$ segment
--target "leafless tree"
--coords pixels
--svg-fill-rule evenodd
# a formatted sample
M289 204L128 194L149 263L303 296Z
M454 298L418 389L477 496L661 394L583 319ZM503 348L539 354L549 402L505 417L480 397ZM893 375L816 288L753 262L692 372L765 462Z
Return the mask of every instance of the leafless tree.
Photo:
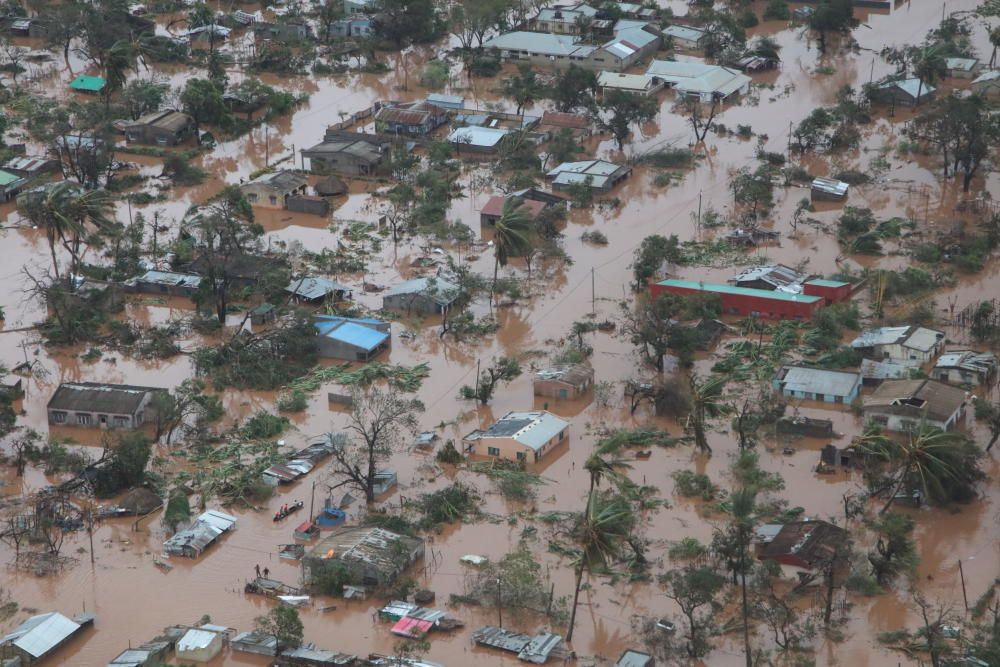
M703 142L711 128L715 117L719 110L720 100L717 96L713 96L710 106L704 103L698 98L684 96L680 103L681 110L687 117L692 126L695 136L695 143Z
M352 412L346 429L351 438L347 444L334 451L330 471L332 484L327 485L330 490L346 486L363 492L368 503L374 502L376 475L391 455L403 446L405 436L416 432L418 424L416 414L423 411L423 406L418 400L405 397L392 387L385 389L372 387L366 391L356 387L352 392Z

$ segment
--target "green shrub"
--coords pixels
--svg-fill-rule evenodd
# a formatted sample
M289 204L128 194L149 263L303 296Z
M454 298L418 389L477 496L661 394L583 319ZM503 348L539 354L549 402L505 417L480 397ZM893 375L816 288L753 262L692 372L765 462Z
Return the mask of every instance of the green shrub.
M783 0L770 0L763 14L763 18L766 20L789 20L791 17L791 13L787 3Z
M706 501L714 498L718 490L707 475L686 470L673 472L672 477L675 483L675 491L680 495L686 497L699 497Z

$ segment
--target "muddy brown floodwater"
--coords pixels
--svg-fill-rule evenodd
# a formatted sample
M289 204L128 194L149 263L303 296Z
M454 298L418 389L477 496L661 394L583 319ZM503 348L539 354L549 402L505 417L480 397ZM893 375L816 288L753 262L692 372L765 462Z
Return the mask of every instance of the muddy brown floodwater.
M501 389L487 408L457 400L459 386L473 382L477 361L552 349L581 315L596 310L598 319L616 319L621 298L628 298L633 249L650 233L672 233L689 240L700 234L692 220L699 204L725 213L731 206L729 173L753 161L757 141L710 135L698 166L669 188L653 185L654 173L641 167L613 193L619 206L573 212L564 234L571 266L545 266L535 275L536 296L499 310L499 333L469 343L438 338L439 322L395 323L393 347L384 360L402 364L429 363L432 374L417 394L427 407L420 424L453 439L512 410L546 406L533 396L528 373ZM96 563L90 564L86 534L74 534L64 551L80 561L57 576L41 577L8 569L3 585L25 609L95 612L97 624L59 651L52 664L99 667L125 648L150 639L171 623L192 623L206 613L218 624L246 630L272 603L241 593L256 564L269 567L277 580L299 582L298 564L277 558L276 545L290 541L291 524L271 522L272 510L295 499L309 502L314 473L277 495L259 512L236 510L238 527L197 560L173 559L167 573L153 566L167 534L157 514L133 531L132 519L105 521L94 534ZM840 85L860 85L891 70L876 54L885 46L917 43L941 19L941 3L905 2L884 13L858 14L863 23L854 33L861 50L822 55L800 29L765 21L751 33L772 35L782 47L782 69L753 77L763 87L717 119L730 128L749 123L770 151L785 152L789 128L817 106L831 104ZM417 47L406 59L391 53L389 73L304 77L264 76L265 83L311 96L296 112L237 139L222 141L199 161L212 177L199 187L171 189L168 201L133 209L176 225L186 209L262 167L266 158L296 166L295 151L318 142L326 126L378 99L418 99L427 93L417 83L422 65L442 47ZM47 432L45 404L60 381L81 380L173 387L193 373L188 356L147 363L111 351L97 362L82 362L79 349L47 350L27 328L45 317L44 305L25 296L22 270L47 264L45 238L22 224L11 204L0 205L0 305L7 315L0 327L0 364L36 359L45 373L29 381L19 424ZM1000 465L994 452L981 498L955 511L912 510L921 557L917 580L926 594L962 607L957 564L961 558L970 598L977 597L1000 572ZM484 492L484 510L514 519L448 527L428 544L428 558L413 576L443 604L449 594L463 592L465 571L458 558L471 552L497 559L520 543L527 522L483 478L464 471L442 473L430 460L403 452L392 459L401 483L385 504L462 479ZM709 436L715 455L708 459L687 448L659 449L629 472L634 480L657 486L670 505L644 513L643 530L650 543L653 575L671 568L665 546L686 536L710 540L713 524L698 503L672 495L674 470L693 468L724 484L735 440L721 423ZM677 434L681 427L640 410L633 417L618 397L606 408L589 401L551 403L550 409L572 420L570 441L537 468L546 480L534 505L540 511L579 509L588 482L582 464L596 441L595 428L652 424ZM594 579L583 593L573 647L580 657L615 659L625 648L642 646L631 627L634 616L676 617L678 612L655 584ZM953 225L962 189L939 178L932 159L904 160L889 151L890 169L879 183L851 189L849 204L873 208L880 217L909 216L932 228ZM878 646L874 635L915 622L902 586L874 598L850 598L837 609L846 619L843 641L815 640L817 665L917 664ZM761 450L762 465L786 479L784 497L811 517L837 517L843 494L859 489L860 480L847 473L819 477L811 470L825 441L804 439L787 455L771 440ZM321 647L362 654L391 651L394 642L387 624L371 622L377 601L322 600L302 612L306 639ZM779 190L771 224L784 235L780 246L759 249L758 256L828 274L844 266L903 267L901 256L845 260L833 236L806 225L793 234L788 221L804 189ZM514 664L517 660L474 648L468 633L479 624L495 622L494 611L461 606L454 612L467 626L453 635L432 635L428 657L451 667ZM270 245L320 250L338 243L329 221L285 212L257 211ZM815 173L867 168L883 147L891 146L912 114L902 109L863 128L864 148L825 161L808 157L801 162ZM356 288L360 303L377 310L381 297L361 291L362 280L386 285L415 273L410 261L424 254L419 241L404 241L394 250L389 242L365 275L336 276ZM597 379L619 381L643 373L630 343L610 334L589 334ZM662 144L687 145L692 133L667 94L658 116L624 149L627 157ZM290 446L345 425L345 414L329 409L323 386L284 437ZM142 324L161 324L192 313L186 299L131 300L123 316ZM961 307L1000 289L995 260L986 270L937 295ZM554 581L557 596L572 596L572 573L565 560L547 549L548 529L540 528L538 537L525 538ZM370 185L355 183L332 214L333 221L373 220ZM497 95L500 79L468 81L457 65L447 92L513 108ZM275 393L227 391L223 397L230 422L274 405ZM85 64L71 59L72 73L59 58L34 73L36 90L59 91ZM479 231L478 212L492 191L467 188L467 198L455 200L448 217ZM847 439L862 427L853 413L807 402L798 407L802 414L832 419ZM5 467L0 494L31 492L55 481L32 467L20 481ZM730 634L701 664L721 667L744 664L740 639ZM101 436L62 428L57 434L96 454ZM213 665L265 665L267 659L226 652ZM687 269L685 277L724 281L731 267ZM192 74L187 68L150 66L175 87ZM528 631L538 630L539 618L504 614L504 623ZM622 158L607 135L592 141L598 157ZM997 172L975 179L974 192L1000 192ZM611 241L603 248L579 239L586 229L603 231ZM158 160L124 156L148 175L158 175ZM490 253L479 247L472 269L492 272ZM813 215L824 223L835 219L842 207L825 205ZM972 35L981 56L991 50L981 25ZM947 11L971 11L975 1L948 2ZM186 353L205 341L193 336L179 341ZM525 266L514 262L504 273L523 274ZM672 0L669 8L683 15L687 4ZM952 342L963 343L963 331L948 330ZM768 647L770 639L759 633L754 643ZM404 327L416 335L410 340L397 337ZM472 307L479 316L489 309L480 302ZM713 360L704 356L697 367L707 369ZM444 247L456 256L469 248ZM0 559L11 560L4 545Z

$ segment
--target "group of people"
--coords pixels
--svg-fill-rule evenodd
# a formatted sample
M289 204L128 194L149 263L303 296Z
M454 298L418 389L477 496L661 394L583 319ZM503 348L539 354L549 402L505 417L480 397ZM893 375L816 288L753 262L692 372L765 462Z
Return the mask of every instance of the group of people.
M262 576L267 579L270 571L266 566L262 569L258 563L255 567L255 572L257 577L259 578Z

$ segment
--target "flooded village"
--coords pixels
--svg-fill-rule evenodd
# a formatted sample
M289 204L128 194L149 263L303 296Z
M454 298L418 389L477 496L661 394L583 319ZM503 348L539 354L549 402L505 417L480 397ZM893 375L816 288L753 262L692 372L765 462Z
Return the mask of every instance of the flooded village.
M903 0L556 2L497 0L330 0L220 3L195 0L8 2L0 8L0 627L0 666L226 666L713 665L1000 666L1000 212L993 195L1000 192L1000 6L993 0L928 3Z

